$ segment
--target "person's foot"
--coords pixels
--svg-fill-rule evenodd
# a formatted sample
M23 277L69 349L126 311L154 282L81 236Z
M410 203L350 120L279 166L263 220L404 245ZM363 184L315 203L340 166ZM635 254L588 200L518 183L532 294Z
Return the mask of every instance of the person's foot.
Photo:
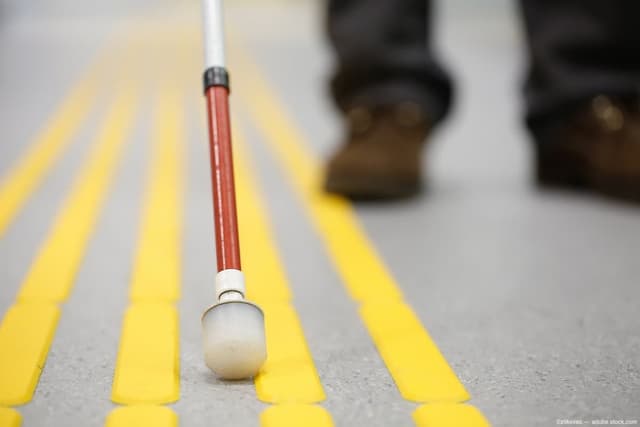
M416 194L421 189L421 152L430 127L426 115L418 105L411 103L403 103L396 105L370 109L361 107L350 110L347 115L347 134L345 142L332 157L328 163L326 173L325 190L355 199L385 199L405 197Z
M596 191L606 195L628 200L640 201L640 102L634 101L618 100L604 96L598 96L563 127L542 140L536 145L537 163L537 180L540 185L578 188Z

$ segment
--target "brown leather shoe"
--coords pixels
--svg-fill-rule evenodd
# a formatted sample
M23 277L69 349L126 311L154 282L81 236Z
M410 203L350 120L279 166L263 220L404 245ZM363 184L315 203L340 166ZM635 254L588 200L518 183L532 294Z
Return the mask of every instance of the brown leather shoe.
M548 138L544 138L537 146L537 178L540 185L547 186L560 186L593 190L609 196L634 201L640 201L640 105L639 101L618 100L604 96L596 96L588 106L579 111L567 125L557 130Z
M413 103L403 103L396 105L370 109L361 107L352 109L347 115L348 130L346 143L340 147L328 162L325 185L326 191L343 195L355 199L385 199L405 197L416 194L421 189L421 151L429 130L429 124L426 116L420 107Z

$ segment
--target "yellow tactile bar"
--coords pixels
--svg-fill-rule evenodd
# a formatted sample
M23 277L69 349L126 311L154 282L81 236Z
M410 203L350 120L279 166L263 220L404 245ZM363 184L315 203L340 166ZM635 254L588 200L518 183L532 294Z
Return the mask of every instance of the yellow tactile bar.
M236 186L238 201L239 223L242 241L243 268L247 278L248 298L260 304L265 314L268 359L255 380L256 391L259 399L265 402L274 403L294 402L299 403L316 403L325 399L325 395L305 339L302 327L295 310L289 302L291 297L285 272L279 258L276 245L271 237L266 210L257 190L256 182L251 173L252 165L244 148L242 136L235 129L235 164Z
M435 402L439 401L460 402L469 399L468 394L427 332L409 306L401 302L389 303L366 303L360 307L360 314L386 365L393 377L403 397L408 400L423 402Z
M113 384L112 399L115 403L130 404L146 403L151 404L162 404L177 401L179 394L178 317L176 308L171 303L136 303L129 307L125 315Z
M13 409L9 408L4 408L0 407L0 427L20 427L22 419L20 413Z
M40 300L54 302L60 302L67 298L71 290L75 276L84 254L86 245L92 233L108 191L134 117L137 96L128 88L123 88L114 101L103 123L94 145L75 180L70 194L67 198L35 260L31 267L18 296L20 301Z
M105 423L105 427L178 427L178 417L171 409L162 406L144 405L137 405L135 406L121 407L113 410L108 416Z
M269 407L261 413L260 419L261 427L333 427L333 422L331 416L324 408L316 405L283 404Z
M399 390L406 398L421 402L434 401L448 401L457 402L467 400L469 396L409 307L403 304L394 306L403 316L393 321L395 329L411 331L413 339L418 340L410 347L404 345L394 346L395 335L385 329L393 316L385 311L385 306L366 306L371 303L382 302L390 304L401 301L401 292L363 231L349 203L343 198L324 194L321 189L319 161L302 145L304 139L291 122L284 109L257 71L249 77L243 79L244 83L239 91L269 146L288 174L291 182L324 240L331 258L353 298L364 304L361 315L385 362ZM240 70L257 69L246 56L242 56ZM439 382L424 380L430 378L439 378ZM371 314L377 309L382 310L379 314Z
M9 308L0 326L0 405L16 405L23 404L31 400L53 339L60 314L59 308L53 304L31 304L16 304Z
M112 391L112 400L117 403L128 404L162 404L176 401L179 397L179 319L173 302L180 296L180 235L182 218L183 132L182 102L177 88L168 87L158 96L150 152L151 159L141 222L141 230L131 283L130 295L132 303L125 314Z
M183 112L176 92L169 90L159 97L159 104L155 116L155 124L151 147L151 161L136 261L134 266L132 282L130 288L131 301L165 301L170 302L178 300L180 296L180 253L180 226L182 219L182 205L181 194L183 173L182 169L183 151Z
M269 221L263 204L258 194L255 180L250 172L250 163L247 153L244 149L242 137L238 130L234 128L234 156L237 204L240 238L240 242L248 242L241 246L241 253L247 285L247 298L259 304L272 301L279 302L288 302L291 298L291 293L289 289L286 276L273 238L269 230Z
M256 391L260 400L271 403L284 403L288 402L303 403L312 403L324 400L325 396L303 334L303 331L295 311L288 303L269 303L260 305L265 314L265 322L267 337L268 358L255 380Z
M25 203L31 193L36 189L50 169L73 140L74 135L86 117L96 97L97 91L97 82L86 80L79 83L64 100L49 119L47 124L21 158L8 172L0 182L0 238Z
M413 417L418 427L489 427L490 425L487 420L477 408L467 404L443 403L434 403L421 406L413 412Z

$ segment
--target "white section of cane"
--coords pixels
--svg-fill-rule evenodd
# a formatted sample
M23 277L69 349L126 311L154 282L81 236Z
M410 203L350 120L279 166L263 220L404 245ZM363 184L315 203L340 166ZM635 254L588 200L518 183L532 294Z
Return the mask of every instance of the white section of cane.
M205 70L214 67L225 67L225 46L224 35L223 12L223 0L202 0L202 8L204 23L204 38L205 60Z
M215 280L215 287L216 299L220 302L243 299L245 294L245 282L244 275L240 270L230 269L226 269L217 273Z
M243 300L219 302L205 313L202 320L204 356L207 366L219 377L223 379L243 379L256 376L266 359L266 338L263 312L256 306Z
M266 341L264 321L264 314L258 306L244 300L245 286L244 274L240 270L228 269L217 273L215 283L215 290L217 303L206 311L202 318L203 332L203 344L206 365L218 376L224 379L243 379L255 376L266 359Z

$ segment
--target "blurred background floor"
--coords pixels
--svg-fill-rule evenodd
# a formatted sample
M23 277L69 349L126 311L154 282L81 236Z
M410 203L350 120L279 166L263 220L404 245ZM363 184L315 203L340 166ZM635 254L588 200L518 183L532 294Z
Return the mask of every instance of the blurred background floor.
M440 49L458 84L459 93L453 115L434 138L427 155L430 188L423 196L407 202L357 205L355 209L369 239L410 304L483 414L495 426L548 426L560 419L640 419L640 285L640 208L584 195L538 191L530 182L529 140L520 123L519 82L523 64L514 4L495 0L476 5L457 0L439 2L437 30ZM199 317L211 301L215 268L206 140L201 93L200 24L197 2L140 1L80 2L70 0L27 2L4 0L0 2L0 129L0 185L7 186L31 147L55 133L55 123L66 120L75 129L37 186L22 189L26 199L0 232L0 313L4 315L20 292L67 199L118 94L128 91L139 104L108 183L68 298L61 306L61 317L33 399L18 408L25 426L99 426L115 406L110 399L123 317L140 233L155 143L164 128L156 106L179 99L174 110L181 112L179 149L184 151L184 165L177 169L185 184L176 190L184 205L180 225L181 299L175 303L180 317L180 399L171 406L184 426L256 426L266 405L258 400L252 382L225 384L211 377L201 358ZM256 188L261 193L303 330L327 398L322 404L338 426L410 426L416 404L403 399L360 318L305 207L292 188L292 180L268 144L250 105L255 97L233 96L234 116L255 166ZM331 56L324 39L321 1L227 1L233 88L252 87L252 79L264 79L305 141L319 157L327 156L340 138L341 124L328 99L325 81L331 70ZM59 113L77 91L88 93L88 101L63 120ZM164 99L168 88L179 93L178 98Z

